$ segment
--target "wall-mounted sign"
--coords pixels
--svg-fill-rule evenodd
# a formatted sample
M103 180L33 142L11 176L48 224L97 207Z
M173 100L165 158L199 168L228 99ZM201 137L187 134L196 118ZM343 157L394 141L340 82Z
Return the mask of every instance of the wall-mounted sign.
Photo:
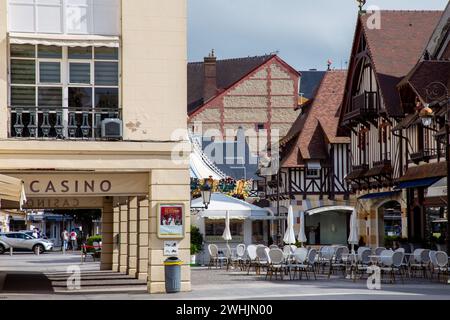
M179 250L178 242L176 241L164 241L164 256L178 256Z
M51 174L47 173L43 174L36 173L24 174L10 174L24 181L25 186L25 190L27 197L51 197L98 196L147 195L149 182L148 174L144 173L78 173L57 173Z
M180 238L184 238L184 218L185 212L183 204L177 204L166 203L158 205L158 238L172 238L176 239Z

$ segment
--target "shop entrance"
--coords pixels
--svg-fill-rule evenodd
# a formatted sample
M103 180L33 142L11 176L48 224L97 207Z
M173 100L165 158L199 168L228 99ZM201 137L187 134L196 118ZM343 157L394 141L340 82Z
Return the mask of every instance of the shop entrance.
M399 202L395 201L389 201L378 208L378 232L379 246L392 246L392 242L400 240L402 236L402 223L401 206Z

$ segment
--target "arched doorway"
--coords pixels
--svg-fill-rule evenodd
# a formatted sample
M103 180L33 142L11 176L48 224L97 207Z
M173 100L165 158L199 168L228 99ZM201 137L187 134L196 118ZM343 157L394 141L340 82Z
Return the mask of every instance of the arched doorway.
M393 200L385 203L378 208L378 242L380 246L384 246L393 240L397 239L402 237L402 221L401 206L399 202Z

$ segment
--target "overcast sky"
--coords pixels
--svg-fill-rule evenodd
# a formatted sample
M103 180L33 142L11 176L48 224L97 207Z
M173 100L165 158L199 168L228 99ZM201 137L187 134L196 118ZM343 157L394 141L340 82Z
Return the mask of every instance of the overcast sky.
M349 58L358 9L356 0L188 0L189 30L189 48L188 55L189 61L201 61L206 54L214 48L218 59L253 56L279 51L279 56L298 70L306 70L312 68L325 69L327 60L332 59L336 68L344 67ZM443 10L449 0L368 0L366 7L372 5L376 5L382 9L423 10Z

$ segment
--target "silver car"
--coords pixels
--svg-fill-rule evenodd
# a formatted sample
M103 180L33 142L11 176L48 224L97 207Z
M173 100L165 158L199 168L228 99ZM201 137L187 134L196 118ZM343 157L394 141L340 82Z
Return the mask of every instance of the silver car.
M11 246L15 250L23 251L22 250L28 251L32 251L36 253L39 251L40 254L53 249L53 243L47 240L43 239L38 239L31 236L25 233L21 232L10 232L8 233L0 233L0 245L5 248L0 248L0 254L4 253L6 249L7 251ZM6 244L6 248L2 243Z

